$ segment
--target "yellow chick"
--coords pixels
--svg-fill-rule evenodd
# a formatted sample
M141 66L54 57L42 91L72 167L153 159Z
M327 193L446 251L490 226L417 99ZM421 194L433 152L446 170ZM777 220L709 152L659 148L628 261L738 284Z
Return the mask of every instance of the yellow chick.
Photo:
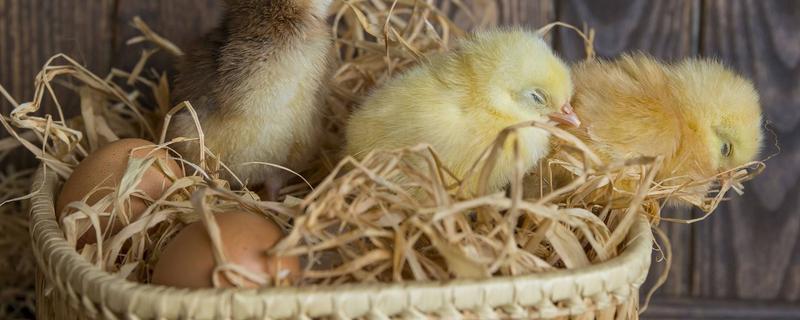
M689 59L676 64L664 64L645 54L625 55L614 61L593 60L581 63L572 67L576 91L573 103L575 112L583 120L583 127L569 130L588 144L604 161L616 161L638 156L664 156L663 167L655 179L673 185L708 178L720 172L737 167L755 159L762 146L761 111L758 95L752 83L715 61L699 59ZM557 171L554 178L556 187L565 185L571 177L566 171ZM526 188L525 196L539 196L539 187ZM538 175L530 179L539 180Z
M275 1L253 0L226 0L227 6L221 26L211 32L183 58L176 83L176 102L190 101L196 110L205 135L206 146L220 157L244 183L254 190L260 190L263 197L275 200L290 174L285 170L254 163L269 163L300 171L314 156L320 136L324 91L334 51L332 40L325 18L332 0L291 0ZM189 112L177 114L169 129L169 137L197 137L197 130ZM176 149L186 158L197 161L199 156L199 145L194 142L176 144Z
M513 30L493 30L476 33L461 41L457 49L432 58L428 63L424 63L389 81L369 96L360 108L354 112L348 122L346 152L360 159L373 149L395 149L425 143L432 145L445 165L459 178L463 177L503 128L526 121L534 120L547 121L549 115L554 120L578 126L579 122L569 104L573 89L568 67L536 33L517 29ZM548 153L549 134L542 129L526 128L520 134L521 153L525 156L525 165L528 170ZM513 172L513 151L507 145L489 179L488 191L500 190L509 182ZM469 191L477 192L477 174L474 180L468 182Z

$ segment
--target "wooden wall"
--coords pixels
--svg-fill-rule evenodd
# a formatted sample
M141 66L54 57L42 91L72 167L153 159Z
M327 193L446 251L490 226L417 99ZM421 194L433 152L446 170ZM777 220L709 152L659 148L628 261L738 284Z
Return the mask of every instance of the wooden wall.
M692 225L665 225L672 240L675 256L672 274L645 318L751 319L800 318L800 105L800 1L790 0L562 0L497 0L502 23L537 27L556 19L579 25L584 22L597 30L597 52L603 57L612 57L631 50L640 50L668 60L694 56L717 57L754 80L761 94L770 129L781 143L781 153L769 161L766 173L747 185L747 193L728 202L711 219ZM222 0L0 0L0 82L16 97L31 98L34 74L53 53L64 52L86 64L90 69L103 74L112 66L131 66L140 53L126 49L123 42L135 33L128 25L133 16L140 15L156 30L183 46L216 23ZM549 40L569 60L583 57L582 44L572 33L557 31ZM691 217L699 213L688 210L672 210L670 216ZM6 114L11 106L0 101L0 110ZM764 154L772 154L776 149L770 142ZM160 60L159 64L168 65L170 61Z

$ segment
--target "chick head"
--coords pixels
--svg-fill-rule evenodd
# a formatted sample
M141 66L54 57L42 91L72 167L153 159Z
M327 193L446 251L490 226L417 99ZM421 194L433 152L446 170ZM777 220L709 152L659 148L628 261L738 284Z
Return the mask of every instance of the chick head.
M751 82L731 71L716 61L697 59L691 59L674 66L672 76L678 103L693 137L699 137L705 150L694 151L707 155L703 170L713 173L729 170L754 160L759 154L763 139L762 126L762 115L758 93Z
M461 43L455 62L465 75L469 100L467 104L490 109L490 113L515 123L530 120L546 120L548 116L554 121L578 127L580 123L570 104L573 88L569 67L556 55L545 41L535 33L519 29L486 31L475 33Z

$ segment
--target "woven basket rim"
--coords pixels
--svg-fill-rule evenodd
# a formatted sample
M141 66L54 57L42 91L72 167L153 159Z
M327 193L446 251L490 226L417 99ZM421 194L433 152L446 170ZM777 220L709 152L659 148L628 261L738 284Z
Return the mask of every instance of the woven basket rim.
M252 289L209 289L189 290L132 282L102 271L88 262L69 246L56 220L53 203L59 180L56 174L42 165L34 175L30 232L38 265L51 287L69 297L76 306L110 319L123 315L134 315L139 318L188 318L197 319L226 318L233 319L338 316L346 318L378 315L393 316L414 312L447 314L453 312L498 308L511 309L515 307L534 308L541 317L582 314L587 308L600 309L627 300L645 280L650 264L653 237L647 220L642 217L636 222L627 237L628 246L620 255L607 261L579 269L559 270L514 277L497 277L481 280L458 280L429 282L382 283ZM568 301L568 307L557 307L554 303Z

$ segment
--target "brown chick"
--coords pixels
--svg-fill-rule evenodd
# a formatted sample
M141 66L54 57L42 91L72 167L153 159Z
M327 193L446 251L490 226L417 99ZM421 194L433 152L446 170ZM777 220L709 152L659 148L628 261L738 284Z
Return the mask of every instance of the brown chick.
M581 63L571 68L576 89L573 101L574 110L584 124L579 128L570 128L571 132L585 142L606 162L619 161L638 156L664 156L663 166L655 179L670 185L705 179L723 171L737 167L755 159L762 146L761 109L757 92L751 82L729 70L719 63L711 60L691 59L672 65L662 63L644 54L625 55L614 61L593 60ZM526 197L540 197L539 175L531 175L526 183ZM555 170L553 187L564 186L572 178L568 172Z
M264 162L299 170L311 160L318 148L317 143L320 133L321 107L324 95L324 83L329 74L329 62L333 54L332 41L325 19L331 0L226 0L227 7L221 25L203 38L184 58L180 65L175 90L176 102L190 101L196 110L205 135L206 146L221 158L246 185L255 190L261 189L266 198L275 200L281 188L292 175L285 170L247 163ZM169 129L169 137L197 137L195 125L188 111L176 115ZM199 144L195 142L176 143L176 149L186 158L197 162L199 155ZM231 180L231 176L223 173L223 177Z

